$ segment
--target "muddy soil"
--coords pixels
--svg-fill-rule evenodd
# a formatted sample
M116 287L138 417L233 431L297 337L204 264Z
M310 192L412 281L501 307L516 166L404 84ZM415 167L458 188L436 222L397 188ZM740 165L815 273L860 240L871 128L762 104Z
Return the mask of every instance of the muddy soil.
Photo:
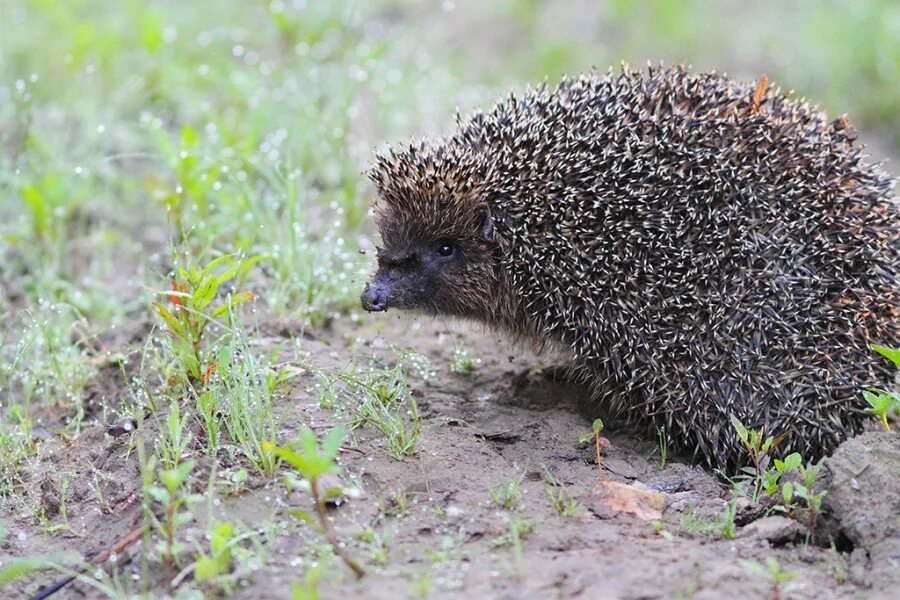
M891 576L871 577L874 559L885 573L896 567L896 529L877 527L857 514L866 509L844 495L854 493L841 450L828 477L843 491L833 491L830 528L839 541L837 550L803 542L805 530L795 522L775 515L750 522L761 514L739 502L736 537L726 540L707 532L721 516L731 489L718 477L671 455L662 469L656 440L634 429L609 429L602 464L607 479L663 494L665 509L657 522L608 508L593 491L600 478L593 447L577 440L591 428L586 390L562 381L542 357L471 325L387 315L352 324L348 318L325 330L306 331L301 346L307 360L322 368L345 368L353 356L363 360L390 347L410 347L431 359L432 377L410 380L424 422L415 457L391 459L381 436L370 428L355 431L342 452L343 478L362 492L330 511L340 536L370 572L359 582L336 560L319 584L323 598L400 598L424 595L435 598L771 598L891 598ZM44 443L42 455L55 460L39 463L32 475L46 519L42 526L20 505L7 502L0 516L10 529L0 557L76 551L88 555L109 547L141 524L140 479L136 454L128 451L128 435L112 439L100 422L71 441L54 438ZM287 598L309 564L301 559L323 540L307 526L298 526L288 510L308 507L309 497L287 492L281 483L254 476L235 495L229 495L228 470L215 477L220 502L197 508L187 533L199 540L210 514L258 532L243 559L236 560L235 598ZM277 405L281 441L287 441L304 422L319 431L338 420L333 411L320 409L312 375L299 376ZM579 505L573 516L562 516L548 501L544 479L549 472ZM490 489L520 477L522 494L518 512L500 508L491 500ZM126 578L137 578L141 544L135 544L104 565ZM148 583L154 595L175 594L178 570L152 573ZM455 348L464 348L482 360L469 376L449 371ZM24 599L55 578L47 573L16 584L4 597ZM778 585L744 561L763 564L771 556L793 579ZM294 332L290 323L262 327L264 345L276 347ZM80 582L60 591L58 598L100 598L104 594ZM357 534L368 528L385 540L380 556ZM900 472L895 453L887 471L870 470L871 476L896 481ZM159 419L151 417L137 434L149 440L159 434ZM858 486L877 496L874 483L854 471ZM69 529L49 534L44 526L62 523L64 509ZM64 508L57 500L64 478L69 480ZM840 512L856 510L844 532ZM201 449L193 453L201 468L208 468ZM517 522L522 534L518 544L510 533ZM889 454L898 437L883 440ZM850 458L851 468L858 469L860 459Z

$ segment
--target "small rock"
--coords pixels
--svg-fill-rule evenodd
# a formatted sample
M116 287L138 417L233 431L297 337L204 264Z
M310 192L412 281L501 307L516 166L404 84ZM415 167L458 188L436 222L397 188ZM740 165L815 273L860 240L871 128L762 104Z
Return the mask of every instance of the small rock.
M666 494L667 502L665 510L675 512L684 512L703 503L704 501L708 501L709 497L693 490L689 490L682 492L677 492L673 494Z
M602 464L603 468L610 473L626 479L635 479L641 475L638 471L629 461L619 457L613 456L607 458Z
M825 462L816 481L816 488L827 492L823 500L821 519L817 527L817 536L820 542L828 543L829 539L848 541L854 546L854 556L860 548L866 552L870 560L866 575L873 587L887 589L891 586L900 586L900 435L896 432L879 431L865 433L844 442Z
M54 482L48 477L43 480L40 486L41 504L45 518L52 518L59 514L61 498L60 490L56 486Z
M665 469L658 474L649 476L646 480L646 489L667 494L677 494L689 491L694 491L706 495L713 495L718 496L722 490L722 483L708 472L699 467L675 462L669 462Z
M634 486L640 489L661 493L672 494L689 490L687 482L683 477L658 477L650 478L646 483L635 483Z
M776 547L800 540L805 534L806 529L795 520L782 516L774 515L756 520L742 528L738 533L738 537L764 539Z
M133 417L128 416L120 419L106 426L106 433L113 437L118 437L124 435L130 434L137 429L137 420Z
M752 506L750 499L742 495L735 498L735 510L737 514L741 514L751 508Z

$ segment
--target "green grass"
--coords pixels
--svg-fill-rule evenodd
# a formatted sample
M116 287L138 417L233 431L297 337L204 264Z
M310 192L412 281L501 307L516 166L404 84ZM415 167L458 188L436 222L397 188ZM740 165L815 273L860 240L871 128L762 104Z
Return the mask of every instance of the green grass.
M793 572L784 570L774 557L768 556L765 564L754 561L744 560L741 561L742 566L748 571L767 580L771 587L771 598L782 598L782 594L791 591L793 586L790 582L796 578L797 574Z
M304 10L266 8L266 4L225 3L211 11L201 4L161 3L153 8L127 1L111 11L105 2L84 0L60 5L48 2L5 2L0 72L11 84L0 136L6 149L0 156L0 183L13 201L4 208L4 238L15 250L12 270L25 269L30 274L26 296L30 302L46 295L73 304L102 326L127 312L141 278L164 264L165 243L184 240L200 261L212 253L243 252L266 255L271 305L278 310L316 315L333 303L344 305L357 294L350 281L361 273L356 241L367 211L366 184L360 173L375 140L404 134L422 111L409 87L427 82L411 80L412 48L367 34L365 26L376 10L361 2L318 3ZM374 130L366 141L350 135L361 119ZM125 287L111 271L136 271L138 280ZM35 39L47 40L38 53L31 50Z
M263 447L268 443L275 443L277 430L274 408L276 388L283 381L283 377L271 368L267 361L256 358L253 350L245 345L238 345L240 357L232 356L220 363L224 365L212 386L213 394L218 400L229 437L240 453L262 474L271 476L275 473L276 462L272 454Z
M565 484L555 475L548 469L545 468L543 482L545 495L548 501L557 513L563 516L570 517L577 516L581 511L581 507L566 488Z
M515 473L505 481L493 487L489 491L489 496L493 504L499 508L512 511L516 511L520 508L523 492L522 485L525 475L525 470Z
M474 373L481 362L480 358L473 356L464 348L457 348L454 352L453 360L451 361L450 368L451 372L466 376L470 376Z
M397 460L414 455L421 431L421 422L417 403L409 387L409 377L412 372L421 375L422 357L410 351L400 352L397 362L392 366L385 366L374 361L367 369L354 372L334 373L322 373L326 381L339 381L346 389L347 401L352 413L352 428L373 427L381 434L390 455Z

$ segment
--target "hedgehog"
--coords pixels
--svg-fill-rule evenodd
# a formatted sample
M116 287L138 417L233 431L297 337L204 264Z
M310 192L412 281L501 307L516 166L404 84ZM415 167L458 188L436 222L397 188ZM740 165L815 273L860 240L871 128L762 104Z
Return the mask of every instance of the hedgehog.
M734 470L748 460L735 432L734 419L784 440L778 450L814 459L829 454L839 443L866 426L862 389L889 381L888 365L873 359L870 344L898 345L900 230L892 178L867 158L845 116L830 122L820 110L767 83L741 83L724 74L660 65L567 77L554 87L545 84L502 99L489 111L458 118L455 130L443 138L416 140L378 152L368 173L377 194L372 210L380 233L376 271L360 297L367 312L395 308L468 319L565 353L599 407L622 423L663 428L671 446L719 470Z

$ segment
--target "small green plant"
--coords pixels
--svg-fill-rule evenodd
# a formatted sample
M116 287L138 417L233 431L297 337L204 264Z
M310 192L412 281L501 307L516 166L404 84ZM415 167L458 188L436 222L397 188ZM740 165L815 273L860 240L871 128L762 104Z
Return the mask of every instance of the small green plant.
M523 569L522 541L530 535L536 529L536 524L532 521L528 521L523 518L519 511L512 511L509 518L509 530L507 534L498 538L492 542L495 547L511 546L513 550L513 554L515 569L516 573L522 573Z
M716 537L717 527L717 522L699 512L696 507L691 506L680 518L679 527L680 532L690 534L701 534L711 538Z
M320 597L318 589L319 582L330 566L330 557L325 557L317 564L306 571L302 583L295 583L292 589L292 600L319 600Z
M692 600L700 586L700 580L702 572L701 564L695 564L695 565L690 578L682 588L676 590L673 596L673 600Z
M213 191L213 186L217 178L212 166L203 166L197 154L199 140L197 132L190 126L186 125L181 128L178 147L162 138L159 139L160 149L168 158L178 185L172 189L165 189L163 201L167 212L176 231L185 232L185 213L191 208L202 218L209 217L209 201Z
M560 514L567 517L577 516L580 511L580 507L568 491L554 474L545 469L544 474L544 488L545 494L552 507Z
M399 489L392 494L382 511L383 515L398 517L405 515L409 511L410 500L407 491L404 489Z
M14 492L22 483L20 472L21 465L32 452L32 442L29 436L20 428L12 424L3 423L0 427L0 498ZM14 409L22 405L14 405Z
M821 510L821 504L826 491L816 492L814 488L815 480L822 463L821 459L817 464L809 463L803 464L802 456L796 452L788 455L783 461L778 459L773 460L774 468L763 473L763 491L770 496L780 496L781 504L775 509L790 512L795 510L794 502L798 498L804 500L808 514L809 536L814 533L816 519ZM797 482L787 479L787 475L794 472L798 473L801 481Z
M804 466L802 456L796 452L789 454L783 460L770 458L771 451L782 440L784 435L777 438L765 437L762 429L757 430L747 429L736 418L732 417L732 422L741 441L747 450L752 460L752 466L744 469L746 479L750 485L752 501L757 502L763 492L772 497L780 495L781 505L775 508L780 510L793 511L795 497L805 500L809 518L809 535L813 535L816 518L820 511L824 492L814 492L814 482L822 461L814 465L810 462ZM795 471L799 472L802 482L798 483L788 480L786 476ZM770 459L774 467L769 467Z
M332 410L337 406L338 398L336 387L333 381L324 380L321 384L319 390L319 400L318 404L321 409Z
M805 466L800 464L799 469L802 482L795 484L793 494L805 501L808 518L809 537L813 536L815 532L815 527L818 516L821 512L821 507L826 491L815 491L815 481L824 459L815 464L808 462Z
M521 552L520 542L534 532L536 526L535 522L524 519L519 511L514 511L510 513L509 524L509 530L507 534L494 540L493 545L499 547L510 545L517 549L517 553Z
M404 359L393 367L386 368L373 367L363 374L341 373L334 375L322 374L327 378L335 378L343 382L357 398L352 428L372 425L381 433L387 443L389 454L397 460L415 454L417 441L421 431L420 417L417 404L409 388L407 377L404 370Z
M209 534L209 554L202 553L197 556L194 571L195 580L202 583L211 581L231 571L232 555L232 548L236 538L232 522L225 521L213 524Z
M451 373L452 372L467 376L473 374L477 367L481 362L480 358L471 356L466 349L460 348L456 348L454 352L454 356L450 366Z
M326 514L326 503L332 490L321 490L321 477L327 474L340 472L340 467L335 461L346 433L342 426L336 426L320 443L311 429L305 427L301 430L296 444L278 447L269 442L264 442L263 447L294 468L306 484L313 499L315 514L323 534L336 553L359 579L366 572L350 555L339 540ZM293 511L295 516L310 523L313 519L308 513L302 511ZM289 479L287 484L291 486L297 485Z
M196 463L192 460L187 460L167 469L161 468L158 473L158 480L163 485L152 485L148 491L151 498L160 504L162 516L158 518L154 511L149 511L153 528L163 537L158 547L164 559L175 564L179 564L179 557L186 549L186 545L178 540L177 534L180 528L192 520L191 506L201 500L201 496L190 493L187 485L190 474ZM150 464L151 470L154 463L152 458Z
M441 538L439 549L435 550L430 548L426 549L426 553L434 564L445 564L457 562L463 559L465 555L462 549L464 542L464 537L461 534L457 537L446 535Z
M847 564L845 559L837 549L836 544L832 538L830 541L830 551L828 559L829 568L837 584L841 585L846 581L847 575Z
M675 538L670 532L665 529L665 524L661 521L652 521L651 526L655 534L667 540L671 540Z
M104 514L112 514L115 512L113 507L102 491L101 480L108 481L115 481L115 479L92 466L93 474L93 485L90 485L95 497Z
M733 499L726 503L724 507L723 513L716 525L716 529L721 539L733 539L735 536L735 521L737 509L737 499Z
M44 531L48 534L53 535L65 531L72 532L68 520L68 512L67 508L68 490L71 481L67 478L62 481L59 492L59 513L61 522L52 526L48 524L44 527ZM44 508L42 505L41 510L41 522L46 520L43 514Z
M797 469L802 463L802 456L798 453L794 452L785 457L783 461L779 459L774 459L773 464L775 469L769 469L763 473L762 488L770 496L775 496L779 490L779 485L784 475ZM793 493L793 487L790 481L781 484L782 494L786 504L789 504Z
M664 426L657 428L658 441L658 445L660 453L660 470L663 470L665 467L667 459L667 438Z
M864 410L879 419L886 430L891 431L892 427L889 421L889 416L900 414L900 394L888 391L875 389L863 390L864 397L870 406Z
M179 402L172 402L166 422L165 434L161 439L158 454L162 461L164 468L173 469L178 466L192 438L191 434L187 427L188 415L181 416Z
M208 388L196 397L196 412L202 420L203 424L203 430L206 434L206 446L210 453L214 454L219 445L220 437L220 432L222 425L222 418L219 401L214 390Z
M428 573L421 573L413 579L409 586L409 592L410 596L424 600L430 597L434 583Z
M776 437L766 436L764 428L750 429L744 426L738 418L732 415L731 422L741 442L745 448L751 460L751 466L741 468L749 482L751 490L750 494L753 501L758 501L763 488L766 475L771 458L770 453L776 447L786 438L787 432Z
M173 376L174 382L207 383L217 367L217 363L208 359L203 355L203 339L207 326L218 319L230 320L234 307L247 303L253 299L253 293L247 290L229 294L222 303L214 303L220 287L228 281L241 278L261 257L254 257L238 262L231 255L225 255L211 261L202 268L191 267L177 269L175 277L171 281L171 290L155 292L169 299L171 310L155 300L153 306L166 325L171 341L171 347L178 370Z
M463 583L460 571L464 571L464 564L472 558L468 556L466 549L466 531L461 528L442 536L436 548L426 547L424 553L428 560L427 568L417 571L421 579L427 579L417 593L428 592L432 584L444 590L461 589Z
M389 559L388 543L388 537L380 533L371 527L367 527L358 534L358 539L366 545L370 560L375 564L383 566L387 564Z
M596 452L596 461L601 479L606 478L601 463L601 449L607 445L603 443L605 440L599 436L603 428L603 423L601 419L597 418L592 422L592 432L582 435L579 439L579 443L586 443L592 440L595 446Z
M521 484L526 473L523 471L514 475L505 482L493 487L489 491L489 495L491 500L497 507L508 510L516 510L520 507L522 496Z
M741 563L746 569L767 579L771 585L771 600L780 600L783 593L789 591L789 582L796 578L796 574L789 571L784 571L774 557L767 557L764 565L755 561L742 560Z
M41 254L53 256L64 247L67 225L79 204L84 202L84 189L79 190L79 195L73 195L64 180L61 173L52 172L23 186L19 191L22 201L28 210L32 229L29 233L31 241L40 243L46 252Z
M223 487L226 495L238 495L249 477L249 471L245 468L241 467L236 469L229 469L221 473L223 479L215 482Z
M863 396L870 406L865 410L880 420L886 430L891 431L890 417L897 418L900 414L900 392L872 388L872 389L863 391ZM873 344L872 349L892 361L895 366L900 367L900 349L895 349Z
M0 400L0 498L10 492L19 481L19 466L36 449L32 434L32 421L30 404L33 393L31 389L33 385L21 385L23 377L20 371L20 365L35 342L35 336L25 335L18 342L13 350L12 358L8 363L0 359L0 391L6 392L6 402ZM12 326L0 334L0 358L2 358ZM18 385L25 388L20 401L16 402L11 391Z
M358 408L358 414L362 423L368 423L374 425L381 433L387 442L390 455L397 460L415 454L417 441L420 434L421 428L417 403L411 394L406 389L404 402L399 398L384 393L385 388L375 388L375 392L360 404Z
M0 337L0 390L3 394L0 404L0 459L0 494L3 493L4 472L10 473L15 471L21 460L37 452L38 441L33 436L34 419L32 402L45 398L59 408L72 413L68 420L67 429L78 432L83 424L84 412L85 388L96 374L97 362L95 357L91 357L88 349L92 342L87 332L89 325L84 316L77 308L71 305L40 300L37 305L16 315ZM0 323L4 323L9 313L5 313L0 300ZM41 290L49 295L53 295L52 290Z
M209 384L222 408L213 407L217 412L215 416L221 414L228 436L242 454L258 472L268 477L274 476L277 466L275 456L264 448L266 443L274 443L277 429L274 412L275 394L276 388L288 378L286 373L272 369L267 361L259 358L243 337L232 341L232 346L224 348L219 354L219 368L216 379Z

